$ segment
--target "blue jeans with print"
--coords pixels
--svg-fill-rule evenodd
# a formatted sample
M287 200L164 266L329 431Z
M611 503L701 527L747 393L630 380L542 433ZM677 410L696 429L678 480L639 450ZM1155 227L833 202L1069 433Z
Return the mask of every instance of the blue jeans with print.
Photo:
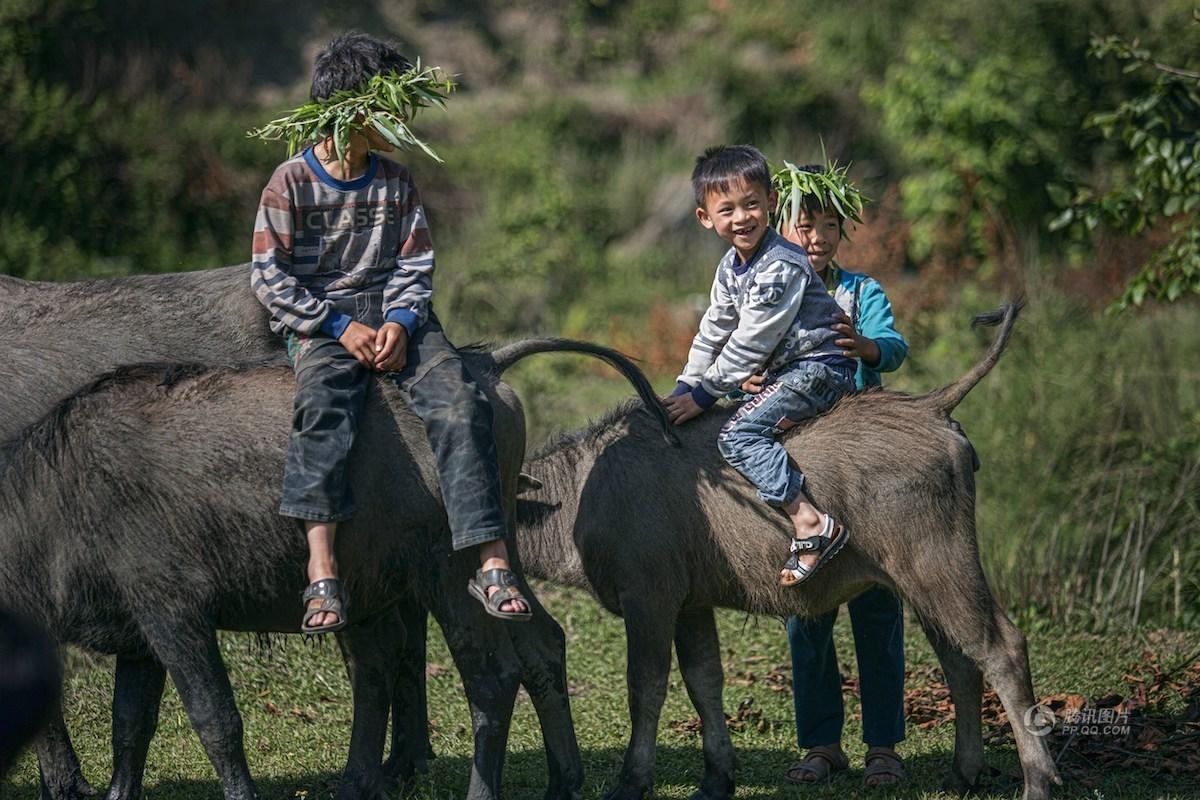
M455 347L447 340L433 313L408 341L406 367L382 377L394 381L408 405L424 423L436 463L455 550L502 538L505 528L492 411L487 398L471 379ZM353 516L356 509L347 479L347 469L361 411L373 374L335 339L320 333L311 336L289 335L287 343L297 382L292 431L287 451L280 514L311 521L343 521ZM383 323L382 294L366 293L334 301L336 309L376 329Z
M849 601L848 608L853 632L860 684L864 742L869 746L893 746L905 738L903 699L905 673L903 615L900 599L884 586L876 586ZM793 683L798 745L802 749L840 743L844 721L843 691L839 665L833 642L833 626L839 610L835 609L810 620L795 616L788 618L787 627L792 662Z
M854 363L847 360L846 366L836 366L816 361L801 361L767 383L761 392L742 405L723 427L718 438L718 447L725 460L753 484L764 501L775 506L787 506L801 493L804 475L789 462L787 451L777 437L796 424L826 411L842 396L854 391Z

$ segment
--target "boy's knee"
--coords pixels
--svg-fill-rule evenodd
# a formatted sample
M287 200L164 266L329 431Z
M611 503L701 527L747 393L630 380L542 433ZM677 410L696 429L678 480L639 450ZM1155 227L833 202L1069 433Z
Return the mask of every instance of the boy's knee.
M725 423L718 434L717 443L719 452L728 463L735 466L745 459L745 448L751 443L755 436L754 431L740 423L741 421L737 416Z
M470 378L457 360L448 360L430 370L414 388L414 398L424 411L444 413L468 421L481 421L490 424L493 418L492 407L486 395Z
M718 451L727 463L734 465L740 461L740 451L738 439L738 435L727 424L721 431L717 440Z
M463 384L461 389L455 396L455 407L461 415L473 423L484 425L490 428L494 422L494 413L490 402L485 394L474 384Z

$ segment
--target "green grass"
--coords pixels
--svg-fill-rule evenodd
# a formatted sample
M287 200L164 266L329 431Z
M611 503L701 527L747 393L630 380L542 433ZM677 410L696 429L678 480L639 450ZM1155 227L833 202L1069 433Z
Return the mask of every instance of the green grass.
M245 723L247 756L263 798L330 797L346 755L351 719L350 691L332 641L306 645L299 637L279 637L269 649L260 649L253 637L231 634L222 636L222 647ZM780 777L796 755L790 689L772 690L767 673L788 663L785 634L779 621L723 611L719 615L726 675L725 710L732 715L748 697L760 715L732 734L739 759L739 798L830 798L856 795L861 787L862 746L857 700L848 698L846 740L855 769L826 789L805 789L785 785ZM625 697L623 625L589 598L549 585L538 591L567 632L573 711L587 774L584 798L599 798L619 770L628 731ZM1126 689L1122 677L1151 651L1165 664L1174 664L1200 646L1200 634L1135 632L1101 636L1040 631L1031 636L1032 669L1037 694L1076 693L1089 697ZM439 757L411 790L412 798L457 798L465 794L472 746L467 707L440 633L430 634L429 694L433 745ZM168 687L158 730L150 752L145 793L146 800L219 798L220 788L172 687ZM88 777L100 787L109 774L109 708L112 681L111 662L75 656L66 692L67 718ZM701 777L700 737L679 724L695 718L677 671L673 671L660 726L657 797L688 798ZM504 782L506 798L539 798L546 782L545 763L532 706L522 693L517 703ZM903 797L936 797L951 756L953 725L948 723L921 730L911 726L902 749L910 775ZM1195 797L1196 782L1127 770L1093 772L1094 787L1070 782L1056 796L1082 798ZM1019 791L1016 755L1010 746L987 748L988 763L999 770L983 797L1012 797ZM26 754L0 795L17 800L32 800L38 795L35 759ZM913 669L936 662L915 625L911 625L907 654ZM837 625L837 644L845 672L854 670L848 624Z

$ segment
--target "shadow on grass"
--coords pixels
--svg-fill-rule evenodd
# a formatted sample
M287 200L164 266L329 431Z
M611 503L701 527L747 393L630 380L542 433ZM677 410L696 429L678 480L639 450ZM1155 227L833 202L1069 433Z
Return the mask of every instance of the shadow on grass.
M861 761L824 786L796 786L783 780L786 769L796 758L796 752L778 749L738 748L737 798L810 798L817 800L852 797L930 798L941 794L951 759L951 752L921 754L904 758L908 779L894 791L864 790ZM1125 798L1195 797L1200 785L1196 779L1160 775L1151 777L1140 771L1111 769L1088 775L1089 786L1074 780L1054 789L1054 798L1089 798L1115 796ZM656 797L688 799L702 778L703 762L699 745L669 744L658 747ZM461 756L436 757L427 775L418 776L394 797L410 800L450 800L466 796L471 760ZM337 796L340 772L309 772L268 778L259 775L257 783L261 800L323 800ZM511 800L541 799L548 780L543 752L528 750L507 755L502 795ZM974 798L1009 798L1020 795L1022 784L1015 750L990 748L987 752L988 773ZM595 748L583 750L585 777L582 799L601 798L616 780L624 755L624 748ZM222 791L215 778L207 780L168 780L147 784L142 796L146 800L219 800ZM37 800L38 794L36 783L0 784L0 797L13 800ZM93 774L102 797L101 776Z

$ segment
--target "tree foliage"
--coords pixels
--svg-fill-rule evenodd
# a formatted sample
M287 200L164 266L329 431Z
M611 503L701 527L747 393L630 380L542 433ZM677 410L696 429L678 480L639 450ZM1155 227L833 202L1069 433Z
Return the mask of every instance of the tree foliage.
M195 79L184 53L171 53L179 61L148 66L144 52L132 52L146 31L95 0L0 0L0 152L5 153L6 175L0 190L0 270L27 278L62 279L206 267L245 260L248 254L247 219L274 156L241 135L246 126L230 102L204 109L194 96L218 81ZM122 46L131 49L127 65L115 59ZM155 80L136 81L153 71ZM112 77L126 74L127 85Z
M1077 234L1092 232L1100 223L1134 236L1165 219L1170 234L1167 243L1153 251L1114 305L1116 309L1140 305L1148 298L1173 301L1189 293L1200 294L1200 130L1200 73L1158 62L1149 50L1115 36L1094 39L1090 52L1097 59L1111 58L1124 63L1125 73L1153 73L1152 83L1140 93L1120 103L1116 108L1089 116L1086 126L1099 129L1105 139L1119 138L1123 148L1121 160L1128 168L1107 192L1084 186L1072 193L1061 185L1051 185L1051 191L1065 208L1050 224L1052 231L1072 226Z
M1064 109L1071 102L1071 89L1033 40L980 53L958 40L948 28L916 36L880 83L866 90L867 101L880 112L881 128L893 143L904 166L899 182L903 212L912 222L911 256L922 262L938 250L957 251L984 258L995 255L1008 229L1039 219L1050 207L1043 188L1047 175L1055 175L1069 156Z

